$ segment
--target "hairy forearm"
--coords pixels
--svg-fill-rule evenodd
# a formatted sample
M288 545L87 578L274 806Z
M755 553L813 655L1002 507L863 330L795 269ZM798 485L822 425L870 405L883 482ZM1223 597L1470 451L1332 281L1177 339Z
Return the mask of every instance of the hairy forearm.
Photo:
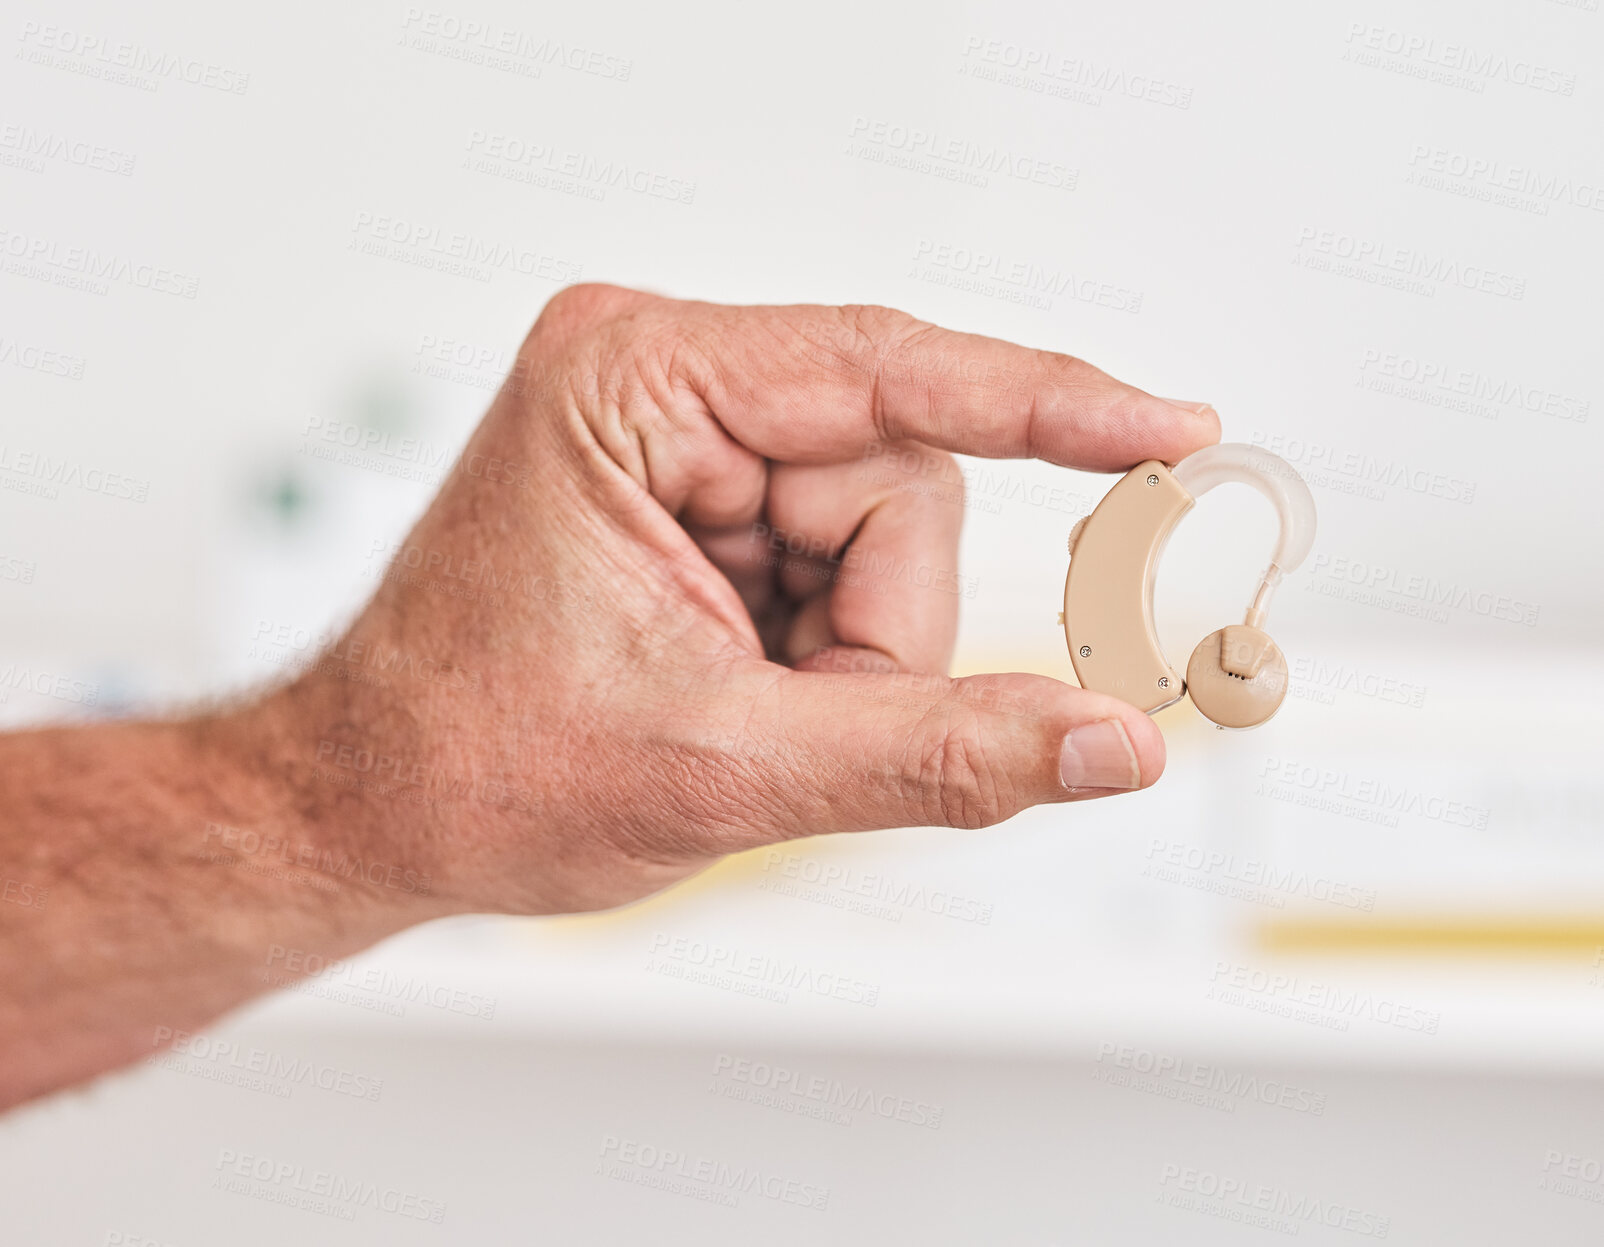
M338 796L306 791L301 734L285 727L283 695L243 710L167 723L130 723L0 735L0 1058L0 1106L10 1105L149 1054L166 1035L199 1027L230 1008L285 982L322 958L346 955L432 914L429 899L359 867L374 856L371 825L344 817Z

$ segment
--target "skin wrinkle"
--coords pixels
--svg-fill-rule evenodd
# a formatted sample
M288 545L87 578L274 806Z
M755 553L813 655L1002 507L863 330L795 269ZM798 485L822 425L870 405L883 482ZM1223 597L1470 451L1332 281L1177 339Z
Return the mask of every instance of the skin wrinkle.
M670 511L677 519L688 514L694 522L715 525L729 517L760 510L768 485L768 462L745 446L717 421L706 397L708 362L695 332L670 340L667 362L661 371L665 410L680 418L670 423L664 457L669 460L680 447L691 453L690 461L682 465L684 488L676 490ZM720 507L702 496L722 486L737 501L721 499ZM740 474L745 480L719 480L720 470Z
M906 356L909 347L914 346L934 331L936 327L915 321L894 346L878 362L876 370L875 402L883 408L880 379L888 360ZM926 410L925 423L943 433L938 417L942 406L936 400L935 387L921 375L918 381L918 390ZM881 427L886 427L889 422L882 418ZM910 375L916 375L910 368Z
M686 538L687 546L673 551L668 560L650 569L664 582L662 593L665 600L685 596L715 613L732 633L730 639L742 650L753 655L762 653L762 644L752 620L740 606L738 594L709 562L700 548Z
M640 511L653 528L662 532L664 540L658 552L667 559L677 585L700 596L712 593L704 599L714 609L727 617L732 626L739 628L744 613L732 610L733 603L726 600L728 585L711 585L706 572L715 570L702 559L704 566L698 567L689 562L692 551L687 549L684 531L676 525L671 533L666 524L658 522L661 511L653 505L653 497L649 489L648 444L646 436L619 411L617 422L626 439L637 451L635 471L607 455L603 441L597 438L595 445L615 472L620 471L630 487L622 492L625 511ZM611 476L609 492L618 495L622 484L617 475L603 473ZM661 562L654 562L645 570L655 573L662 572ZM671 517L662 516L663 520L671 523Z
M632 442L639 469L631 472L646 495L662 503L683 488L680 474L672 470L668 460L655 475L652 468L652 445L666 433L671 440L678 428L673 411L664 407L664 397L672 388L664 384L656 349L649 342L635 345L627 354L627 373L639 380L639 389L619 405L620 417ZM665 507L672 517L678 507Z
M772 734L761 730L760 712L768 711L764 719L783 725L789 717L785 697L787 680L793 678L782 668L776 667L766 674L765 685L745 695L744 715L734 734L735 742L773 740ZM770 800L760 804L761 819L757 826L779 830L786 824L781 812L784 803L773 798L785 788L783 777L787 760L784 749L774 749L770 765L753 772L752 760L738 748L733 758L716 760L710 769L715 776L722 770L734 769L752 776L752 791L768 793ZM747 843L738 847L750 847L751 838L748 834Z
M716 362L708 369L704 383L709 387L701 396L711 411L759 410L763 409L763 396L746 388L748 379L743 373L739 387L727 377L728 370L742 368L743 360L738 356L732 355L726 359ZM774 358L787 359L796 354L800 334L794 327L783 333L781 323L764 315L755 319L753 328L773 342L775 349L770 353ZM760 344L754 343L759 355L763 355ZM714 385L719 390L718 394L711 392ZM799 380L799 384L806 386L807 380ZM731 434L739 440L738 433Z
M1041 416L1040 408L1036 395L1027 395L1024 422L1024 443L1032 457L1038 454L1038 447L1042 445L1038 424Z
M585 394L570 389L569 395L573 410L579 417L575 427L583 439L593 441L611 466L621 470L638 484L644 485L644 448L641 444L639 430L632 426L625 409L630 400L631 369L625 360L630 350L628 339L620 340L620 326L613 324L582 352L580 358L588 362L597 381L594 402L588 402ZM559 300L575 301L575 296L563 291L553 302L561 319ZM624 313L625 322L634 320L634 313ZM626 447L634 447L635 454L624 453ZM575 379L582 381L585 375L582 370Z
M899 438L891 432L891 419L884 403L883 372L885 357L884 353L872 361L866 369L869 386L866 402L877 438L883 442L895 441ZM865 336L863 318L869 309L853 308L852 312L853 326L861 337Z
M936 769L929 781L929 791L941 804L941 824L975 830L996 820L996 811L1003 808L978 722L970 715L939 725L932 749Z

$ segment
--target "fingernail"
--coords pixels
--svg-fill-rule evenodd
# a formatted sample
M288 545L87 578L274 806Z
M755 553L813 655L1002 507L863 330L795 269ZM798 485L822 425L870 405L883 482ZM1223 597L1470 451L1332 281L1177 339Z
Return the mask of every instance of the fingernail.
M1163 401L1173 406L1181 408L1195 414L1201 414L1213 411L1212 405L1206 402L1191 401L1168 398L1162 398Z
M1119 719L1106 719L1074 728L1064 740L1061 753L1061 781L1066 788L1099 788L1134 789L1139 786L1140 772L1136 754Z

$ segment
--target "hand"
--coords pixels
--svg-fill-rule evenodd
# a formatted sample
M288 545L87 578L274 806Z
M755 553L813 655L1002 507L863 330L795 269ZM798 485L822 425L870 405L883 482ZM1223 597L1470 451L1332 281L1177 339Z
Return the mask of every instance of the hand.
M388 578L335 653L357 665L375 653L431 677L367 683L322 666L267 702L295 810L313 826L340 825L363 853L429 874L439 910L546 913L612 906L654 892L728 853L790 837L911 825L988 826L1036 803L1070 801L1148 786L1163 771L1164 741L1148 717L1120 701L1031 674L946 678L963 584L956 567L962 480L947 451L1116 471L1149 457L1173 461L1219 438L1213 409L1154 398L1074 358L939 329L883 307L722 307L591 285L563 290L545 310L448 484L397 552Z

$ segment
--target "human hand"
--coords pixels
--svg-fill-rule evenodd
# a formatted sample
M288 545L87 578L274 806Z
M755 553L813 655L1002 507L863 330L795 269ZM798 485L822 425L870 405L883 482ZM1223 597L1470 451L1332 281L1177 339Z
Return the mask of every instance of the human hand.
M1149 457L1173 461L1219 438L1212 408L1163 402L1072 358L936 328L884 307L722 307L589 284L564 290L548 304L449 482L400 548L378 593L339 646L342 654L395 652L451 676L400 688L339 678L322 665L264 703L295 815L379 859L407 862L430 875L436 910L547 913L608 907L651 893L729 853L794 836L914 825L983 827L1035 804L1097 797L1153 784L1165 762L1160 731L1131 705L1038 675L946 676L957 626L961 480L949 451L1112 472Z

